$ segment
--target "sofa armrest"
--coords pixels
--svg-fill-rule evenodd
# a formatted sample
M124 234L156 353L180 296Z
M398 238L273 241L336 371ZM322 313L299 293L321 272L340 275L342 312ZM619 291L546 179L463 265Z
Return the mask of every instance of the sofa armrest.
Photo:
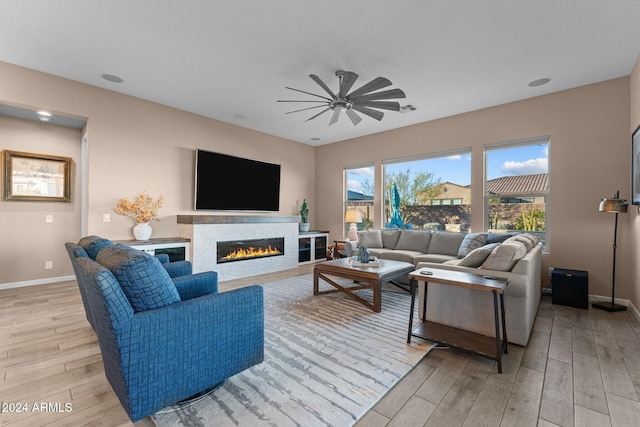
M176 277L172 279L174 283L182 301L188 300L209 294L218 292L218 277L217 272L209 271L195 274Z
M358 243L357 241L345 241L344 244L342 251L345 252L342 254L346 257L352 257L354 253Z
M162 265L168 273L171 278L175 278L178 277L192 274L192 265L190 261L182 260L184 261L178 261L163 263L161 263Z
M153 256L160 261L161 264L169 263L170 261L168 254L164 253L160 253L162 254L157 254Z

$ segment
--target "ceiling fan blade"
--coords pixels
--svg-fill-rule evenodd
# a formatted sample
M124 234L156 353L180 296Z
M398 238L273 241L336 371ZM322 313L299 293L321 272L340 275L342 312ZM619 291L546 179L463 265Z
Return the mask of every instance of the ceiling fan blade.
M321 105L310 107L300 109L287 112L284 114L289 114L298 112L323 107L327 105L325 104L326 105Z
M326 105L328 102L329 101L325 101L307 100L278 100L275 102L288 103L292 102L301 103L321 103Z
M398 102L380 101L370 101L367 100L363 101L359 101L353 105L358 105L367 107L397 111L401 110L400 109L400 105Z
M392 83L387 79L382 77L378 77L358 89L357 89L348 95L348 98L352 99L377 90L390 86Z
M378 100L385 99L404 98L406 97L405 93L399 89L392 89L390 90L382 91L368 94L360 96L354 99L353 97L350 98L352 102L356 102L362 100Z
M301 90L289 87L284 87L287 89L292 90L298 92L304 93L310 95L324 99L328 101L331 101L332 99L319 95L308 92Z
M319 85L330 95L333 100L337 100L337 97L330 89L318 76L314 74L310 74L309 77L311 78Z
M315 115L306 120L305 121L305 122L308 121L312 120L324 113L330 110L330 108L326 108L326 109Z
M334 124L338 121L341 109L339 108L335 108L334 111L333 115L329 123L329 127L330 126Z
M356 112L351 109L347 109L346 112L347 115L352 122L355 127L361 120L362 120Z
M381 111L374 110L365 106L355 104L352 108L359 112L360 112L379 121L383 118L384 114L385 113L379 112Z
M339 92L338 94L338 98L342 99L346 97L349 91L359 76L355 73L347 71L342 71L337 73L342 76Z

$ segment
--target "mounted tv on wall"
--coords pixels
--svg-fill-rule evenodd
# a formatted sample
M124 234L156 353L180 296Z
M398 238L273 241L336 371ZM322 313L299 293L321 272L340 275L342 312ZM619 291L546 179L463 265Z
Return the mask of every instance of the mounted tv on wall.
M195 176L195 210L202 210L265 211L279 211L281 165L275 164L213 152L197 149L196 153Z

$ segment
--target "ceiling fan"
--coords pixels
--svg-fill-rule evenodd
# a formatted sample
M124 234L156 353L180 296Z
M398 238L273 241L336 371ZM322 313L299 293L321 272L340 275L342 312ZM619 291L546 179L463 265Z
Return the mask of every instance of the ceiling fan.
M349 92L359 76L354 72L339 70L334 74L339 78L339 85L338 92L334 93L316 74L308 75L328 93L330 97L320 95L289 87L287 89L320 98L323 100L280 100L276 102L297 102L320 103L321 105L290 111L284 114L289 114L324 107L325 109L305 121L310 121L330 110L334 112L328 125L334 125L338 120L341 112L344 111L354 125L358 124L362 119L356 111L380 121L385 114L378 109L400 111L400 106L398 102L384 100L407 97L401 89L393 89L375 92L392 84L387 78L378 77L350 93Z

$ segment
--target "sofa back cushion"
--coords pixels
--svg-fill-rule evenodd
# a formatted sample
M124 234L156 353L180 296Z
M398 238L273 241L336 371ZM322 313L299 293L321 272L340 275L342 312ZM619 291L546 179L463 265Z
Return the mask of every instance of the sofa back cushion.
M457 262L456 265L461 266L476 268L480 267L485 261L488 257L499 244L500 243L491 243L493 244L488 244L475 249L469 253L462 259Z
M419 252L426 253L430 245L432 234L430 231L418 230L406 230L400 230L400 235L395 249L400 250L416 251Z
M80 239L78 246L82 247L90 258L95 261L97 258L98 254L103 248L115 245L110 240L94 235L89 235L91 236L86 236Z
M457 257L460 246L466 235L465 233L447 232L434 232L432 236L430 244L428 248L428 253L450 255Z
M383 244L383 247L389 249L396 249L397 245L400 235L400 229L382 229L381 232Z
M506 241L496 247L487 258L480 267L482 269L501 271L510 271L517 262L526 255L528 251L524 243L514 240Z
M458 258L463 258L475 249L479 248L485 245L487 242L488 233L468 233L464 238L461 243L457 254Z
M537 245L539 241L538 237L535 236L529 233L525 233L521 234L518 234L509 238L504 242L513 241L517 241L523 243L526 247L528 251Z
M368 249L369 248L383 248L383 241L382 237L381 230L377 229L372 230L362 231L358 233L358 246L366 245Z
M175 285L159 261L151 255L121 244L103 248L98 255L97 262L111 271L122 288L134 311L143 311L162 307L181 301Z

